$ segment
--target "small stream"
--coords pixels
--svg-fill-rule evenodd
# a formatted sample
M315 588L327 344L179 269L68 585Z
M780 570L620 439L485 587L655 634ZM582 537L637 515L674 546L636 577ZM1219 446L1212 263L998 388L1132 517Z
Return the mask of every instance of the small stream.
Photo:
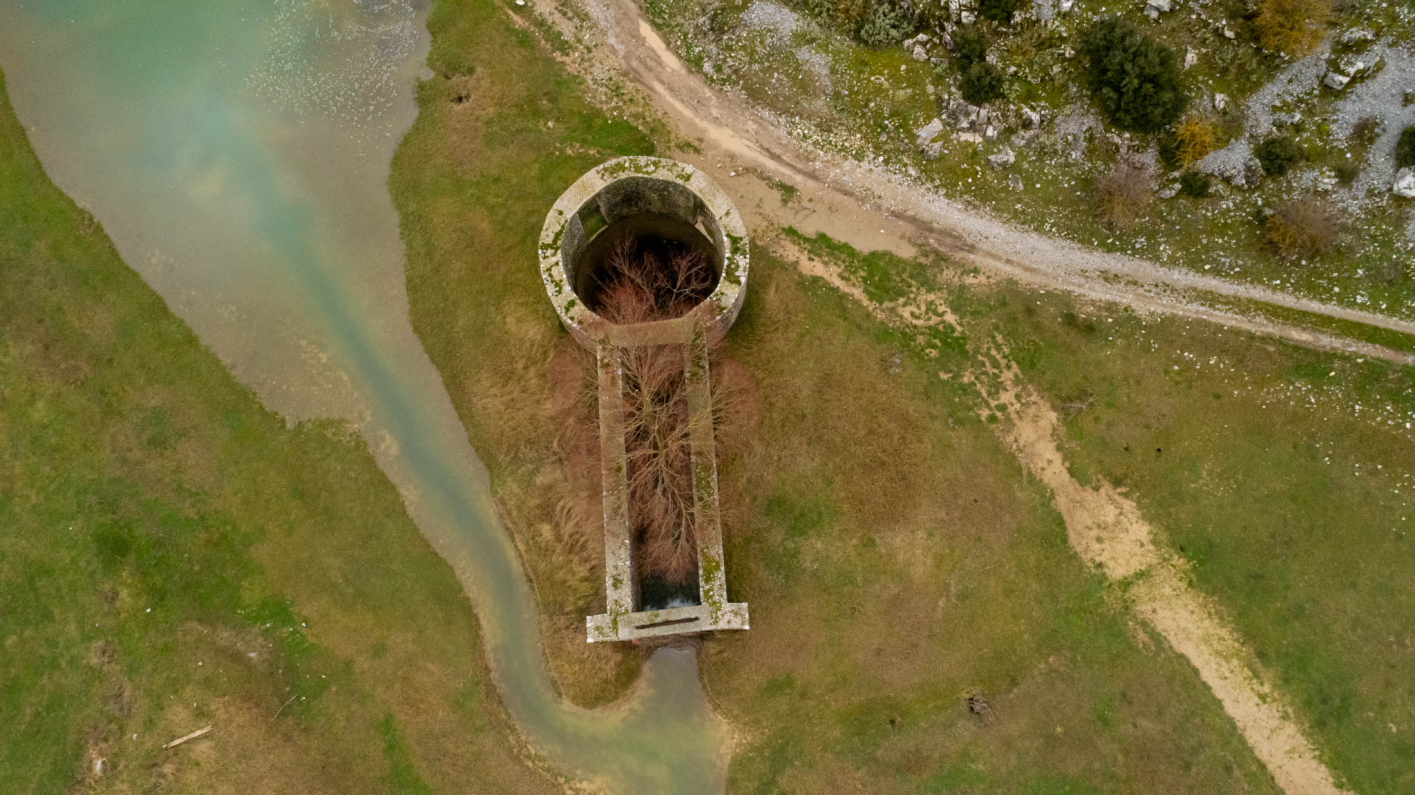
M555 693L543 662L535 601L510 540L496 518L485 469L470 446L440 378L409 324L398 221L386 188L391 155L416 113L411 91L428 51L424 3L398 0L0 0L0 58L12 102L52 180L97 218L126 260L265 403L291 421L336 416L356 423L431 545L453 566L476 607L500 696L527 739L555 768L620 793L719 793L725 786L724 732L698 684L696 657L688 651L660 651L649 661L628 702L590 712L567 705Z

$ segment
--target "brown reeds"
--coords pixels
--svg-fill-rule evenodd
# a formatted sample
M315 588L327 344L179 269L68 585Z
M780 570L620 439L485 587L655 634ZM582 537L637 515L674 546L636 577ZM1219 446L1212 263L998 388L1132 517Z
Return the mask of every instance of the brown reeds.
M1096 177L1095 182L1098 198L1098 213L1102 221L1118 232L1125 232L1147 214L1154 193L1151 176L1146 168L1123 158L1110 172Z
M688 411L684 348L678 345L628 347L621 350L624 401L623 414L628 471L630 531L635 543L635 562L640 577L658 577L673 585L682 585L696 574L698 555L692 460L692 419ZM683 316L711 293L715 274L707 258L695 251L677 251L664 255L639 249L631 240L612 247L599 288L596 312L616 324L643 323ZM567 340L552 360L553 409L565 425L556 443L571 484L571 499L558 510L562 522L584 525L589 516L599 516L601 494L597 402L597 374L592 357ZM718 360L713 365L712 389L714 433L720 452L744 437L741 430L754 422L757 413L749 374L735 363Z
M700 251L678 247L665 254L642 248L630 237L615 243L610 249L599 277L599 289L595 310L609 321L622 325L681 317L711 294L716 276L712 263Z
M1340 219L1332 209L1314 198L1310 197L1282 202L1266 220L1266 239L1284 258L1293 259L1300 257L1314 258L1331 249L1335 244L1340 233Z

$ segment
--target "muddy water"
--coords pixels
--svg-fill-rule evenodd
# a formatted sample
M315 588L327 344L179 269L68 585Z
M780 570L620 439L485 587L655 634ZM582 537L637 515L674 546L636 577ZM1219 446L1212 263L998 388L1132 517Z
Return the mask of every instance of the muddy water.
M422 9L403 0L0 0L0 59L14 106L52 179L98 218L124 257L240 378L286 418L343 417L356 423L432 545L454 566L478 610L501 696L526 737L553 766L616 791L708 793L723 789L722 732L698 685L695 656L662 651L651 660L630 701L611 711L590 712L567 707L555 696L541 656L534 601L509 540L496 521L484 469L471 448L436 372L408 324L397 218L386 190L389 158L415 113L411 89L428 48Z

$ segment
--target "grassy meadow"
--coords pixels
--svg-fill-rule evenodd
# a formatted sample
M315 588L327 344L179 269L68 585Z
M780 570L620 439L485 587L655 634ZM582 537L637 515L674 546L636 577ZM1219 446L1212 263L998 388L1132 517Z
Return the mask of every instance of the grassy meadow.
M343 425L323 421L291 427L259 404L120 258L98 224L50 183L0 90L0 752L0 790L9 793L146 792L236 793L294 791L314 793L553 792L557 789L520 759L481 660L477 621L451 570L425 543L360 439ZM168 751L162 744L209 724L211 733Z
M1147 518L1192 565L1194 585L1223 605L1240 634L1304 716L1329 765L1358 793L1403 793L1415 788L1415 597L1409 585L1415 578L1415 455L1415 370L1357 356L1322 353L1176 319L1142 318L1109 306L1077 306L1065 297L1005 289L954 303L973 325L1001 334L1025 376L1056 405L1090 400L1089 407L1067 423L1063 451L1081 482L1102 478L1126 490Z

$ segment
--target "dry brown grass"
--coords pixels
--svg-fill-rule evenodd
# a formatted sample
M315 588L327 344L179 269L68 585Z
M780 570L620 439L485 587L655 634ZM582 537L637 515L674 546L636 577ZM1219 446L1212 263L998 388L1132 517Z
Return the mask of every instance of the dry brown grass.
M1200 160L1216 148L1217 142L1217 132L1214 124L1207 119L1191 116L1180 124L1175 131L1178 142L1177 150L1181 166L1187 167Z
M1329 0L1261 0L1254 23L1258 33L1260 43L1263 48L1293 57L1299 57L1310 53L1321 41L1333 12Z
M714 287L715 270L708 259L697 251L681 249L669 252L658 252L638 247L633 239L626 238L616 243L609 251L594 310L612 322L622 325L681 317L706 298Z
M657 576L679 585L696 573L697 545L693 499L691 424L687 403L684 352L680 345L625 348L622 352L625 436L629 484L629 523L637 545L636 563L640 576ZM592 356L568 339L558 346L550 362L551 410L563 422L556 443L569 486L555 508L559 524L591 550L601 524L600 456L598 432L596 367ZM714 274L710 262L699 253L679 251L663 256L639 248L629 239L612 247L596 304L599 315L624 326L682 316L712 292ZM758 409L749 374L738 364L717 360L712 370L713 422L719 450L743 440L743 429L753 425Z
M1126 231L1147 214L1154 192L1151 176L1146 169L1127 160L1122 160L1109 172L1096 178L1095 183L1098 196L1098 213L1102 221L1117 231Z
M1282 203L1266 220L1266 240L1283 256L1290 259L1300 257L1313 257L1331 249L1335 244L1340 231L1340 222L1334 210L1311 197Z
M680 346L657 346L626 349L623 353L626 449L629 478L629 521L639 549L636 562L641 576L656 574L675 584L685 582L696 570L697 540L693 502L690 419L687 404L683 351Z

